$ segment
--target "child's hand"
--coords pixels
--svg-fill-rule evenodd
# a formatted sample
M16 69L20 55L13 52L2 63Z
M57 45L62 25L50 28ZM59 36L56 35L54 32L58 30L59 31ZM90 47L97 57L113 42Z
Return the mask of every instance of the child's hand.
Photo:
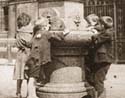
M66 29L66 31L65 29L63 33L65 37L67 35L71 32L70 31Z
M36 35L37 38L41 38L41 34L40 33Z

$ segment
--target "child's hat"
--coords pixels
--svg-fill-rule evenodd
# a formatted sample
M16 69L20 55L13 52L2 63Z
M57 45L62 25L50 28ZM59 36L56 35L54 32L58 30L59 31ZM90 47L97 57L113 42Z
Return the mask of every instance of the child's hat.
M87 16L86 19L89 24L93 26L95 26L99 21L99 17L95 14L91 14Z
M100 19L101 21L104 25L105 26L109 28L113 27L113 21L112 17L108 16L102 16Z

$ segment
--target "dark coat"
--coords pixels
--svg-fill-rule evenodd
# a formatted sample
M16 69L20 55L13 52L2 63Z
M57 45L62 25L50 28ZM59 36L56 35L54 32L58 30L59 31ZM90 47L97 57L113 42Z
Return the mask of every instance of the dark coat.
M113 29L111 28L106 30L105 31L104 33L100 33L100 34L96 36L97 41L96 39L96 48L95 46L96 50L95 53L95 57L94 62L96 63L100 63L105 62L112 63L114 57L113 56L112 46L113 36Z
M29 62L30 63L31 60L33 64L34 65L38 65L37 66L43 65L49 62L51 62L51 44L50 39L56 39L58 41L62 40L64 37L63 33L52 33L51 31L51 33L48 31L44 31L38 30L40 31L37 31L32 40L32 44L31 51L29 58ZM40 37L37 36L40 34ZM33 65L32 64L29 64L29 65Z

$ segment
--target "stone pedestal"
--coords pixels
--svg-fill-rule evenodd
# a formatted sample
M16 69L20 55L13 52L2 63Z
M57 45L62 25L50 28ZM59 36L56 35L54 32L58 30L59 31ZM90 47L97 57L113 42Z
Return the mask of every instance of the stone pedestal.
M52 56L55 58L53 58L51 63L49 64L47 68L45 68L45 72L48 74L47 76L51 75L50 76L49 82L43 87L41 87L39 88L37 93L39 97L40 98L81 98L87 94L86 89L84 85L85 76L84 67L84 55L86 51L84 48L84 46L88 40L89 40L93 33L92 32L82 31L72 31L65 37L64 41L60 42L53 42L52 45Z
M84 48L84 45L92 35L92 32L85 31L86 23L83 18L84 13L83 4L84 3L77 2L71 1L73 0L57 1L59 0L51 1L50 0L43 2L39 3L39 16L43 16L43 12L45 15L45 10L46 12L48 8L49 9L53 10L57 13L57 17L59 17L63 20L64 20L66 28L69 29L70 33L66 36L63 42L53 42L52 45L52 56L54 56L54 59L52 59L52 63L50 64L48 68L46 68L45 72L50 75L49 80L49 81L44 87L40 87L38 90L37 95L38 93L39 98L81 98L87 94L86 89L84 85L85 76L84 67L84 55L86 51Z
M52 58L52 62L45 66L45 71L49 81L44 87L39 87L37 93L37 95L41 98L81 98L87 94L86 89L84 85L85 76L84 67L84 55L86 51L84 48L84 46L89 39L90 39L93 34L92 32L87 31L83 30L85 29L87 24L83 17L84 17L84 4L79 2L83 0L37 0L37 1L30 3L26 3L16 4L16 11L17 9L16 18L14 11L12 14L12 9L10 4L10 18L14 15L13 22L10 20L9 24L14 23L15 26L17 16L22 12L26 12L27 14L31 15L31 18L35 19L44 15L42 14L45 13L46 9L52 9L56 14L55 16L63 20L66 28L67 29L71 32L67 35L66 37L65 35L64 41L60 42L52 42L51 44L52 56L55 58ZM11 33L14 29L15 31L16 25L13 29L11 25L10 24L10 29ZM57 32L61 32L57 28ZM49 15L52 12L50 11ZM57 24L59 24L58 21ZM33 8L32 10L30 9Z
M65 67L58 69L53 72L52 73L50 78L50 82L48 83L43 87L39 88L38 92L38 96L41 98L81 98L86 95L86 88L84 86L84 82L82 82L82 69L79 67Z

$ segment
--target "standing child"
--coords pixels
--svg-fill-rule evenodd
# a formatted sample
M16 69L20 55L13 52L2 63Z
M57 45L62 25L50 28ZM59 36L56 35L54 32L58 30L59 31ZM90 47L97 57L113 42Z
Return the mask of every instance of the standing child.
M111 64L112 64L113 60L112 44L113 32L114 32L113 27L113 19L111 17L107 16L104 16L100 18L100 21L101 23L104 27L103 31L99 34L96 36L95 36L97 40L96 43L96 49L94 61L94 86L98 94L98 97L101 98L103 94L104 90L104 81L107 73Z
M18 98L22 98L21 93L21 89L22 83L24 79L28 79L25 74L25 64L30 51L29 44L32 37L33 27L34 26L30 23L31 19L30 16L24 13L21 13L17 19L17 23L18 29L16 35L16 45L18 49L17 54L15 66L14 71L14 79L17 80L17 87L16 96L17 94Z

